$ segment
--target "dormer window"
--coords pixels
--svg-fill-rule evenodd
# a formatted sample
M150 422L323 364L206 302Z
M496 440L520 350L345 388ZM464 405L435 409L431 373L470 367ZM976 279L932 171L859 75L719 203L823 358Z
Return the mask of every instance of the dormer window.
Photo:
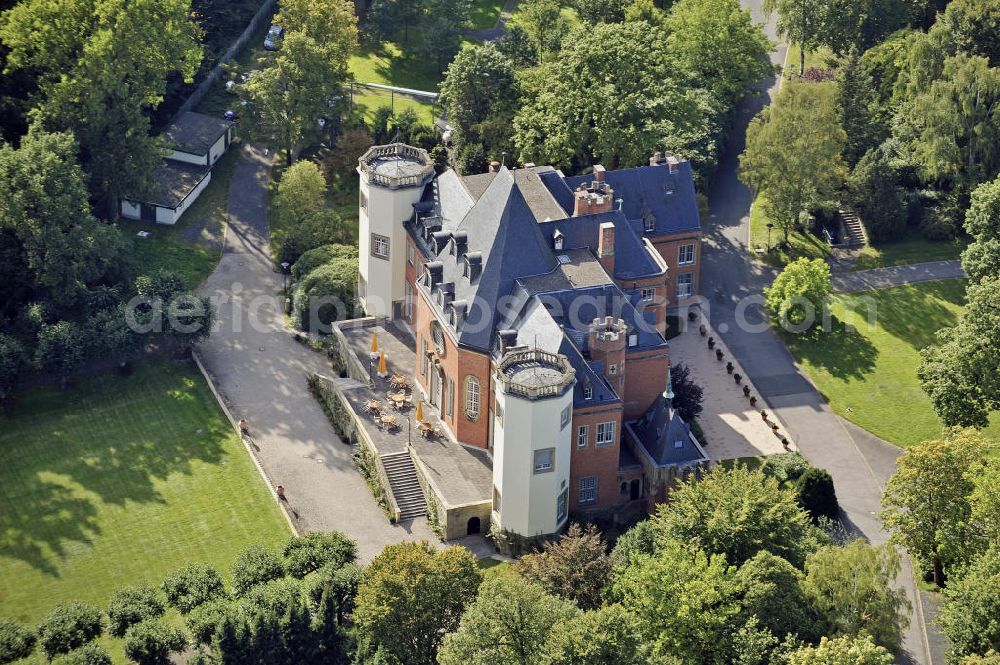
M557 229L553 235L553 244L554 250L558 251L562 251L564 248L564 235Z
M583 396L584 400L589 400L593 399L593 386L588 383L583 386Z

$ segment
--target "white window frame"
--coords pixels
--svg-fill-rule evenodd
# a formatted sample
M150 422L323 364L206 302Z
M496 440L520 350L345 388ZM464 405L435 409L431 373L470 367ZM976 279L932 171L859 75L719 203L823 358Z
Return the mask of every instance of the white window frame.
M579 425L577 433L577 448L587 448L589 441L589 425Z
M377 258L388 260L390 257L390 240L388 236L372 233L371 236L371 255ZM384 247L384 254L379 250Z
M608 369L609 375L617 375L617 364L613 363L609 363Z
M687 244L685 245L680 245L678 249L678 265L691 265L695 263L695 244Z
M538 449L533 452L533 458L532 465L534 474L552 473L555 468L555 447L552 448ZM548 465L541 464L540 466L538 458L540 453L548 453L550 461Z
M655 297L655 289L651 287L641 287L641 297L642 301L649 302L653 301Z
M561 411L560 428L564 430L566 426L568 426L571 420L571 406L568 405Z
M478 420L481 412L482 395L481 394L481 385L479 379L474 375L470 374L466 376L464 383L465 403L465 414L467 419L474 422Z
M584 400L589 400L593 399L593 386L588 384L588 385L583 386L583 396Z
M414 248L412 244L408 242L407 245L407 260L409 265L414 265L415 255Z
M587 504L596 503L598 496L598 476L594 475L580 478L578 485L578 504Z
M455 384L452 378L448 377L446 380L446 401L447 399L446 413L448 417L452 417L454 412L455 392Z
M676 294L678 298L689 298L693 293L693 273L687 272L678 274L676 289Z
M598 423L596 429L596 437L595 444L599 447L613 445L614 443L615 429L615 421L608 421L606 422Z

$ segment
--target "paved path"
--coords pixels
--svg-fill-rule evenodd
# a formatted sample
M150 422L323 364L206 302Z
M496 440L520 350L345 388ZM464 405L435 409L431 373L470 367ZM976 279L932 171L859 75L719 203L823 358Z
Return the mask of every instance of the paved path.
M834 274L832 281L834 290L838 292L855 292L888 288L922 282L963 278L967 276L959 260L950 260L897 266Z
M482 30L470 31L466 34L471 38L481 41L494 41L500 38L504 33L508 22L519 5L519 0L506 0L496 23L492 28Z
M773 77L762 84L756 94L748 95L739 106L728 147L710 187L710 216L705 222L704 262L702 268L702 293L712 294L717 287L724 296L706 304L712 324L790 432L798 448L814 465L827 469L833 476L847 526L875 544L888 540L877 519L885 470L893 467L885 457L888 451L862 443L853 429L833 413L770 327L759 307L745 308L745 298L758 297L773 278L773 270L748 259L746 243L752 194L737 178L738 157L745 145L745 131L750 119L768 103L780 82ZM922 603L917 601L915 584L908 562L898 581L914 605L913 619L904 634L902 662L930 665L933 661L926 637ZM764 21L759 0L741 0L757 21ZM782 44L772 54L772 62L782 63L786 49ZM773 21L764 28L772 40L775 36Z
M272 271L267 229L267 186L270 175L270 159L252 146L243 145L231 184L229 204L229 225L221 263L200 289L201 294L227 299L218 306L219 327L199 350L204 363L235 418L246 417L259 449L258 456L272 483L283 485L298 526L303 531L341 531L358 541L360 559L367 562L386 545L404 540L437 539L424 518L399 525L389 524L353 464L351 447L339 439L308 390L305 377L310 372L330 372L322 356L295 342L278 311L283 276Z

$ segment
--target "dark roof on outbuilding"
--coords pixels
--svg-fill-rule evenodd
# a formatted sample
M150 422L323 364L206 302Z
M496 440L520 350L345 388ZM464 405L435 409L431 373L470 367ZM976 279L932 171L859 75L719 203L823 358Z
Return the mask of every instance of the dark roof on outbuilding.
M182 113L176 121L165 128L161 135L174 149L182 152L199 155L207 155L211 147L235 123L219 118L194 112Z
M208 175L210 170L207 166L197 166L183 163L172 160L162 160L152 174L155 183L153 193L147 197L138 197L141 202L172 209L177 207Z

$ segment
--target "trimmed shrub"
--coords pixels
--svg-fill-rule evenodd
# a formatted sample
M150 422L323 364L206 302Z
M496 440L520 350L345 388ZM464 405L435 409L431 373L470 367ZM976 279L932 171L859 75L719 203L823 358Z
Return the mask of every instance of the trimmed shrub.
M762 467L762 471L766 474L776 479L779 483L783 483L797 480L810 466L804 457L799 452L790 452L772 455L767 457Z
M75 602L57 605L43 620L38 627L39 643L44 653L50 658L55 655L69 652L91 642L102 634L103 628L100 609L88 604Z
M226 594L221 577L215 569L203 564L191 564L176 571L167 576L162 585L168 603L179 610L183 614L189 613L196 607L206 602L224 597Z
M326 565L331 565L337 568L355 560L357 551L356 543L340 532L321 533L315 532L291 538L286 545L283 552L286 568L289 574L297 578L302 578Z
M243 595L255 586L284 576L284 570L281 560L273 553L261 545L253 545L241 551L235 558L231 571L234 591L238 595Z
M319 208L309 214L299 222L287 230L280 242L279 261L293 264L306 252L318 247L330 244L347 244L355 240L349 224L334 210L327 208Z
M36 640L35 634L27 628L15 621L5 618L0 618L0 664L6 664L27 657L33 651Z
M303 330L310 330L313 324L329 325L333 321L352 316L356 306L356 289L358 270L358 259L335 259L311 272L299 282L293 293L293 315L297 326Z
M124 650L127 657L139 665L170 665L170 653L178 652L184 649L186 642L184 635L178 628L169 625L159 620L147 620L130 627L125 635Z
M799 477L796 482L799 502L805 510L809 512L814 521L818 521L823 516L834 520L838 514L838 502L836 497L833 479L826 470L813 467L809 467Z
M51 661L51 665L112 665L112 660L109 654L103 649L96 644L92 643L57 657Z
M128 628L144 620L158 618L164 614L165 609L156 589L148 585L138 585L121 588L114 592L111 598L107 613L109 620L109 633L117 637L123 636Z
M309 250L303 253L295 263L291 266L290 273L293 280L298 281L319 267L335 259L358 259L358 251L357 247L339 244L327 244Z

